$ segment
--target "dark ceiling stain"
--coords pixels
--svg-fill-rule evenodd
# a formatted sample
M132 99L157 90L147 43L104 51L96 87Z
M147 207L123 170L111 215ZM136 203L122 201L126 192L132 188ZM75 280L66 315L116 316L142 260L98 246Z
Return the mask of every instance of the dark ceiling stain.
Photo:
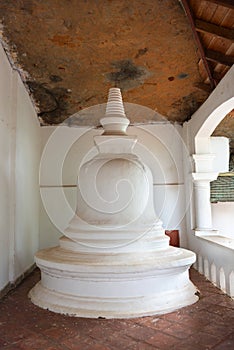
M177 77L179 79L184 79L188 77L188 74L186 73L182 73L184 72L180 73Z
M199 101L199 97L196 93L192 93L188 95L183 97L177 101L172 104L172 109L168 112L168 117L172 118L176 118L178 122L179 121L183 122L184 120L188 120L190 119L192 114L199 108L202 103L203 102Z
M137 58L147 53L148 49L147 46L146 48L140 49L139 49L137 54L136 54L135 58Z
M112 82L115 86L120 88L123 90L128 90L134 87L136 87L142 85L145 79L151 75L149 71L144 67L135 65L130 59L128 59L124 60L116 61L112 62L111 66L117 70L106 74L107 79Z
M56 124L60 123L65 119L64 115L66 115L66 111L68 106L69 94L69 90L65 88L61 87L50 88L43 84L32 81L27 81L30 91L33 95L36 102L40 110L39 117L41 117L44 123L49 124Z
M22 11L24 11L31 15L33 14L33 2L30 0L25 0L22 2L21 0L20 9Z
M53 82L59 82L63 80L60 76L56 75L50 75L50 80Z

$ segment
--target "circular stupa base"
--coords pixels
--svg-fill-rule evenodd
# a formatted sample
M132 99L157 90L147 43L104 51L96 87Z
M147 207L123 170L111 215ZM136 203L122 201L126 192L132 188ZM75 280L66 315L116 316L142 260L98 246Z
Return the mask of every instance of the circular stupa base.
M95 318L101 317L106 318L129 318L166 313L194 303L198 300L196 288L189 279L188 269L195 260L195 254L187 250L171 247L163 251L153 253L141 258L133 255L127 257L122 254L97 256L91 258L87 255L65 250L58 247L39 251L36 256L36 262L41 270L41 281L31 290L29 295L33 303L42 308L55 312L72 316Z

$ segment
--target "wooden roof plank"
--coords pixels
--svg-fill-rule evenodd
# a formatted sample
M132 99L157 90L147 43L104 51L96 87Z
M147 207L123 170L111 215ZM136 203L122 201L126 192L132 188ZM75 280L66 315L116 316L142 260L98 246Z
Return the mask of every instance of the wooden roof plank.
M206 1L204 1L205 5L202 10L200 17L199 15L198 17L207 21L212 22L212 19L217 11L219 6L216 4L210 3Z
M211 22L214 24L228 28L231 28L232 26L232 15L230 15L234 12L230 9L222 6L218 6L218 8L216 12L213 17ZM230 24L231 22L231 26Z
M234 9L234 4L233 0L206 0L209 2L219 5L229 8Z

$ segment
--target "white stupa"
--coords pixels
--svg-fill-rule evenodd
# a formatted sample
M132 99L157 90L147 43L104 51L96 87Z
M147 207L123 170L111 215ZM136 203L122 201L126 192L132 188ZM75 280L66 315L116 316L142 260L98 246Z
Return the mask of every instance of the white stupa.
M188 270L191 264L195 262L195 254L187 250L169 246L169 239L164 233L161 222L157 217L154 210L153 199L152 177L150 171L132 151L138 138L125 134L129 121L125 115L121 94L117 87L110 89L105 118L100 120L105 132L101 135L93 138L99 152L98 155L80 167L77 186L77 208L76 213L65 231L58 247L41 250L36 255L36 264L41 270L41 280L30 292L30 297L33 303L43 308L59 313L85 317L126 318L165 313L193 303L197 301L196 288L189 279Z

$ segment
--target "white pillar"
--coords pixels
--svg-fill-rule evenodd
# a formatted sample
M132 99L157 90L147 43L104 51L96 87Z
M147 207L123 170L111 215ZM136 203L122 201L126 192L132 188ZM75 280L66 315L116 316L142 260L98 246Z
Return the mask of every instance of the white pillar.
M209 153L205 154L194 154L193 157L195 165L195 171L192 175L194 184L195 206L195 225L196 223L195 231L208 231L213 229L212 220L211 206L210 199L210 182L217 179L218 173L213 171L213 161L216 155Z
M210 182L211 180L202 179L196 180L196 175L201 175L197 173L194 173L193 176L194 185L195 205L195 214L196 230L212 230L212 216L211 212L210 193Z

